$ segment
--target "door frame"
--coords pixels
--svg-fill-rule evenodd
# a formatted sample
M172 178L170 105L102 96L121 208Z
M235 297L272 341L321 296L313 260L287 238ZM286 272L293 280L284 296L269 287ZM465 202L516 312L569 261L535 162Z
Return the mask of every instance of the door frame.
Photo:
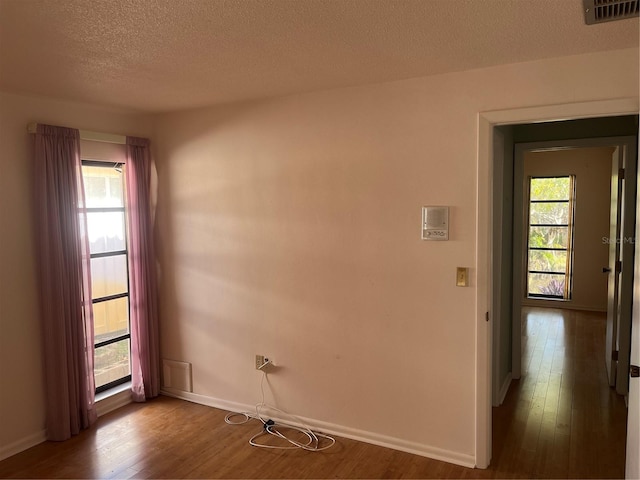
M493 280L492 263L493 237L492 200L494 189L499 187L493 185L493 143L494 127L502 125L543 122L624 115L637 115L640 109L638 96L625 98L599 101L561 104L490 111L478 113L477 124L478 147L477 152L476 245L476 260L477 282L475 303L476 307L476 390L475 460L477 468L488 468L491 459L492 449L492 339L493 322L489 321L493 294Z

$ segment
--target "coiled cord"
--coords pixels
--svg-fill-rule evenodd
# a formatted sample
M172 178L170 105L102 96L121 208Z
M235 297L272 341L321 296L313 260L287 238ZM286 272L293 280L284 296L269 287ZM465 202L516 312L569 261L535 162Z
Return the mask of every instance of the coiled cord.
M333 437L313 431L309 428L297 417L264 402L264 381L266 377L266 372L262 371L263 375L260 385L262 397L262 401L255 406L255 413L243 412L238 413L234 412L229 412L225 417L225 423L232 425L240 425L248 423L251 420L257 420L261 422L263 426L263 430L249 438L249 444L255 447L271 449L302 449L308 451L317 452L325 450L334 445L336 441ZM263 407L291 418L303 426L301 427L281 422L277 422L270 419L265 420L261 414ZM272 435L285 441L291 444L282 446L259 443L255 440L265 435ZM302 437L306 441L299 441L291 438L285 434L282 430L290 430L302 435ZM320 446L321 440L329 440L329 445ZM244 417L239 421L233 421L232 419L238 416Z

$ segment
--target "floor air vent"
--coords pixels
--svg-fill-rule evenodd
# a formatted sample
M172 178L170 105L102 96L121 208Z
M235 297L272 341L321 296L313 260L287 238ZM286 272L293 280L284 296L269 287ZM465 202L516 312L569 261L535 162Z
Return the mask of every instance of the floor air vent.
M192 392L192 372L190 363L168 360L163 358L163 385L165 388L177 390L185 392Z
M640 7L640 0L583 0L585 15L585 20L588 25L636 17L639 17Z

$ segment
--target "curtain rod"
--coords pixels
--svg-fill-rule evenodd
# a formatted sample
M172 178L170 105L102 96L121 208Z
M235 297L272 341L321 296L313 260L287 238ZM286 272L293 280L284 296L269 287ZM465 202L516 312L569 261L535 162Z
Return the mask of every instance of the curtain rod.
M79 130L81 140L85 140L92 141L108 143L121 144L126 144L126 136L106 133L83 130ZM29 133L36 133L38 123L28 123L27 129Z

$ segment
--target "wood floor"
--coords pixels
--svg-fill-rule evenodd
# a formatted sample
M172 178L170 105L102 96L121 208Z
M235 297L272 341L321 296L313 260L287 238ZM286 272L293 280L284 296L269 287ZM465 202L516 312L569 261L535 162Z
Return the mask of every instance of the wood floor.
M624 478L626 408L623 400L607 386L604 367L604 318L602 314L542 309L523 311L523 377L512 385L503 405L494 410L494 439L492 464L488 470L471 469L345 439L339 439L334 447L321 453L263 450L249 446L247 440L258 428L256 423L231 427L223 422L226 412L166 397L143 404L131 404L99 419L98 426L62 443L47 442L0 462L0 478Z
M601 313L529 308L522 311L522 379L513 383L503 405L493 411L494 432L493 463L499 477L554 478L624 478L626 427L627 410L624 399L608 386L606 374L604 345L606 314Z

